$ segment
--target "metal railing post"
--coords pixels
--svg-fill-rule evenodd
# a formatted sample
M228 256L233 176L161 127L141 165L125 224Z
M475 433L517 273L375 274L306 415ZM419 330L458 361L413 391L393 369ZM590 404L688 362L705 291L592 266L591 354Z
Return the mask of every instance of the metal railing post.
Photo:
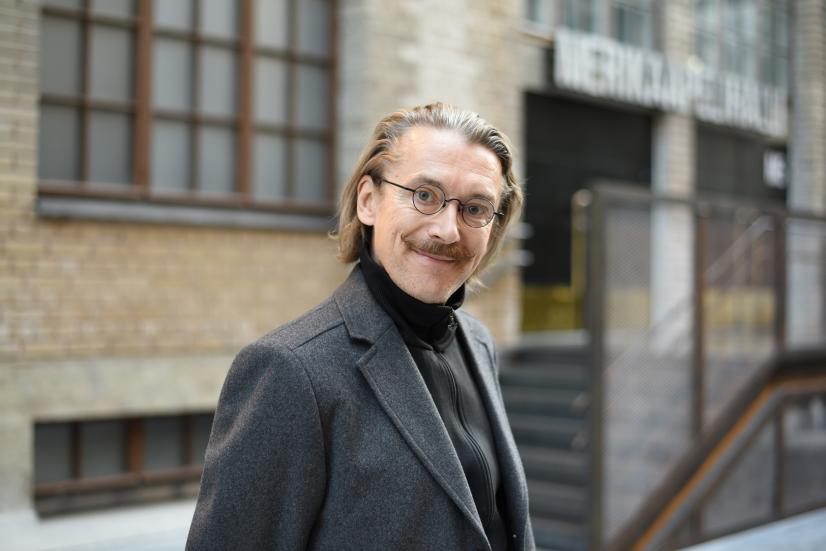
M590 359L590 374L591 402L589 412L590 456L589 460L590 496L589 549L594 550L602 549L603 535L603 410L604 406L603 393L603 375L605 308L605 200L598 191L594 191L590 207L590 214L588 218L589 238L587 286L588 316Z

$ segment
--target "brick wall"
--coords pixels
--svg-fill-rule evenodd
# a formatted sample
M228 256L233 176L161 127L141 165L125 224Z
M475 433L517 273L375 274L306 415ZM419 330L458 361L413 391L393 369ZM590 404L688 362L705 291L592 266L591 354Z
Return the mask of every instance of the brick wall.
M14 274L3 301L7 304L2 356L13 360L92 356L151 355L232 350L297 315L324 298L347 273L335 260L334 244L323 235L293 233L71 221L29 221L25 230L6 237L6 252Z
M791 113L790 150L791 179L788 197L789 207L826 214L826 0L801 0L793 4L795 18L790 39L793 50L790 82L793 87L793 108Z

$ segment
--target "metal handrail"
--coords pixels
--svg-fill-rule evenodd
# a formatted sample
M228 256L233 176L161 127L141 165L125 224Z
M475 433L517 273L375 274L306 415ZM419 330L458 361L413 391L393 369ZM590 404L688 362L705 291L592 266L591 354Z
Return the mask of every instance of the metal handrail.
M775 418L784 398L791 395L815 395L826 391L826 348L782 354L763 366L757 375L728 405L725 411L696 443L654 495L617 536L610 542L609 549L633 549L637 551L656 549L702 505L702 498L723 475L722 470L738 459L750 441L750 437L757 432L769 421ZM776 510L772 521L788 516ZM801 388L801 381L807 384Z

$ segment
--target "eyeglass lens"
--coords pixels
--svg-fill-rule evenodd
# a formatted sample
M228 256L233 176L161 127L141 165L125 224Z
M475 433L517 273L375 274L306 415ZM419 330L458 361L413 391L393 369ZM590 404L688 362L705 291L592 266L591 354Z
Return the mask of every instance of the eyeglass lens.
M464 222L470 227L483 227L491 221L494 215L494 206L486 200L476 198L463 203L454 198L450 201L457 201L460 206L461 215ZM446 196L440 188L429 184L425 184L415 189L413 193L413 202L416 209L421 213L430 215L438 213L446 205Z

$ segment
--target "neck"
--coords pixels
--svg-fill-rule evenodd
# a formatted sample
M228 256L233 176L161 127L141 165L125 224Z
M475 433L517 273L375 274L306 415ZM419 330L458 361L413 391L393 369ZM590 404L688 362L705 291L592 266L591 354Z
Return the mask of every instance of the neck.
M383 268L374 260L366 249L362 248L360 255L361 267L369 289L375 298L396 324L408 345L431 348L441 348L449 344L455 333L456 325L454 311L460 307L464 299L464 285L451 296L445 304L427 304L411 296L398 287Z

